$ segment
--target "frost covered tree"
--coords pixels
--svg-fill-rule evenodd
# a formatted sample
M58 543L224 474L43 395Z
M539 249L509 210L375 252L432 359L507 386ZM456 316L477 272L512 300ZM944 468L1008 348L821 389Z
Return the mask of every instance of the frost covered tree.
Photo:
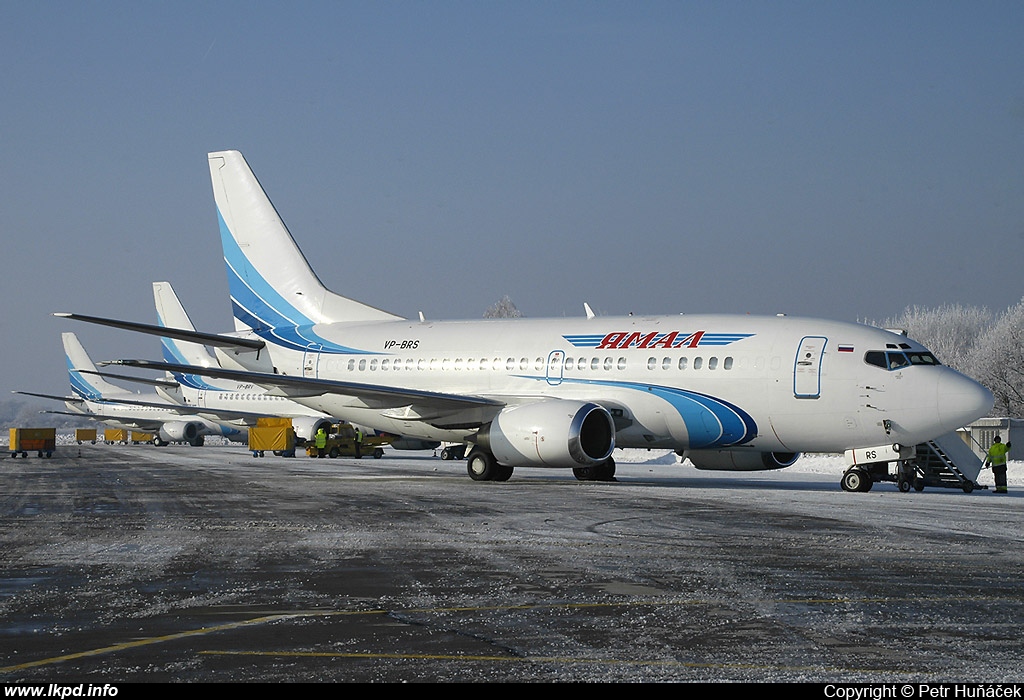
M487 309L483 317L486 318L520 318L524 316L512 301L508 295L504 295L499 301Z
M926 346L946 365L972 376L971 365L975 359L975 346L979 339L993 327L994 315L988 309L957 304L931 308L915 306L909 307L899 317L887 319L882 323L870 323L880 327L905 330L908 336Z
M989 330L979 338L971 358L969 375L986 385L995 396L994 414L1011 417L1024 417L1024 299L1020 302L999 316Z

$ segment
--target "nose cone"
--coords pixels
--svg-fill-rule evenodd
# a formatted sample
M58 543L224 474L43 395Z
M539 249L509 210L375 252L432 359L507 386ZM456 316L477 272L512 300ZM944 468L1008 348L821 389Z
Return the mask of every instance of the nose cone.
M994 396L990 390L976 381L951 370L943 373L937 384L937 407L940 420L948 430L955 430L987 415L994 405Z

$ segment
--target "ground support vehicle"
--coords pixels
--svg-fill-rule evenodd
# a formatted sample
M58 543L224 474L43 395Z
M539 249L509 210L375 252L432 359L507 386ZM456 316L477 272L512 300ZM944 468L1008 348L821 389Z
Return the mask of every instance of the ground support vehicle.
M80 428L75 430L75 439L78 444L82 444L85 442L90 442L91 444L95 444L97 440L97 430L93 428L88 429Z
M256 426L249 429L249 449L255 457L264 457L267 450L278 456L295 457L296 437L290 418L259 418Z
M315 441L308 442L306 447L307 455L311 457L325 457L336 458L341 456L356 457L356 433L354 428L346 423L342 423L328 437L325 447L320 451L315 445ZM364 434L360 447L359 456L371 456L378 459L384 456L383 447L393 441L391 437L372 436Z
M10 428L9 447L12 458L16 458L19 454L26 459L29 451L36 451L39 458L51 458L56 447L56 428Z

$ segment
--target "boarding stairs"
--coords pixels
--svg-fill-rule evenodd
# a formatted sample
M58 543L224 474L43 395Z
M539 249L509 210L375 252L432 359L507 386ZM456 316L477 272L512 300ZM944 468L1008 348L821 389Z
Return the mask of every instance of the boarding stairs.
M933 440L915 446L913 488L920 491L929 486L961 489L968 494L977 488L988 488L978 484L977 480L982 468L982 461L961 438L957 433L949 433Z

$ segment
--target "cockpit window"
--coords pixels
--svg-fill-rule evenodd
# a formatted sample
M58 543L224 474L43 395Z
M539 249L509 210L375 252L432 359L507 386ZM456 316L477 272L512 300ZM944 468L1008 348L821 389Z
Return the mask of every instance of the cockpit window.
M937 366L941 364L935 356L929 352L902 352L889 350L891 351L870 351L865 354L865 363L891 371L901 369L913 365L926 365Z

